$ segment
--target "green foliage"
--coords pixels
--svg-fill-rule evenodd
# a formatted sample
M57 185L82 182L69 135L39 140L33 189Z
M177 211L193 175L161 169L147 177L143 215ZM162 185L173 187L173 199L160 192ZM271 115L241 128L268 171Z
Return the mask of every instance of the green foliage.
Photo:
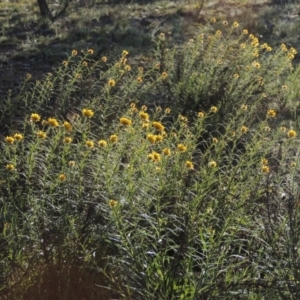
M299 292L299 171L299 147L297 113L299 92L298 81L299 67L293 69L291 62L297 50L282 45L276 49L259 42L256 37L240 31L237 23L225 24L225 30L213 32L210 24L191 41L169 50L166 35L159 34L153 56L143 67L136 66L125 49L116 62L106 57L94 61L92 48L79 54L76 49L59 67L41 81L32 83L29 75L17 95L12 93L1 103L0 124L8 133L1 141L0 192L0 241L3 275L1 281L3 299L107 299L111 297L128 299L234 299L238 297L250 299L297 299Z

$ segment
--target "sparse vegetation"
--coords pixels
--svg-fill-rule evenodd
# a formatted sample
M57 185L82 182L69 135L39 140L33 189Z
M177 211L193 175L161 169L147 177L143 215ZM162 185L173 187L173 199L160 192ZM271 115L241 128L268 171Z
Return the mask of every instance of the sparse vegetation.
M298 299L300 254L299 203L299 77L300 69L296 62L297 48L286 43L269 42L241 22L216 15L205 16L203 24L192 30L179 42L175 33L168 34L168 22L153 28L147 38L136 35L138 39L149 39L149 45L134 49L125 47L121 41L114 51L108 52L107 43L101 51L89 43L85 48L68 45L67 57L56 57L57 65L37 80L28 71L17 89L9 91L0 103L0 126L2 137L0 141L0 238L1 284L0 299L149 299ZM122 23L123 18L115 21L119 28L114 34L133 30ZM171 20L175 15L169 14L161 20ZM71 1L68 23L72 18L72 5ZM144 6L131 4L137 11Z

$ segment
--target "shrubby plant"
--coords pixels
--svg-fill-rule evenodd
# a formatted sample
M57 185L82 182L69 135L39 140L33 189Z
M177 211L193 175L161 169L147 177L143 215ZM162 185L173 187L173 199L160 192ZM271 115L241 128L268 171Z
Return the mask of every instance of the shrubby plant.
M18 95L9 94L1 109L2 128L7 123L7 134L1 140L2 165L0 171L2 291L3 297L25 299L107 299L111 297L129 299L230 299L238 297L252 299L297 299L299 283L298 168L299 163L297 113L298 86L297 82L298 66L294 70L291 62L297 50L282 45L277 49L272 49L235 23L231 25L224 22L225 30L212 32L210 27L185 45L168 50L165 35L159 35L154 57L147 66L137 67L130 62L130 55L125 49L119 60L111 62L106 56L98 61L92 59L93 49L80 53L74 49L69 59L40 82L30 83L29 75Z

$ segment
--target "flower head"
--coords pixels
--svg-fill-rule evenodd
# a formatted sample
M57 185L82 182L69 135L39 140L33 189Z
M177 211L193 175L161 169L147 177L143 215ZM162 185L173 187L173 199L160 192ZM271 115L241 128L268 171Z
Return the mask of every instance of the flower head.
M215 113L217 112L218 108L216 106L213 106L210 108L210 112Z
M59 177L60 182L61 181L65 181L66 179L66 178L65 174L60 174Z
M267 116L273 118L276 116L276 111L272 109L270 109L269 111L268 109Z
M168 73L167 72L163 72L161 76L162 76L163 79L166 79L168 77Z
M104 56L100 59L104 62L108 61L107 60L107 57L105 56Z
M248 33L248 30L246 29L244 29L242 33L245 35L249 34Z
M116 135L111 135L109 139L111 141L109 142L116 143L118 140L118 136Z
M152 125L156 130L160 131L164 131L164 127L161 123L157 122L153 122Z
M77 163L73 160L68 162L69 167L74 167L76 164Z
M38 131L37 134L38 138L44 139L48 136L47 135L46 133L42 131Z
M214 161L210 161L208 165L210 166L208 167L216 168L217 167L217 163Z
M156 141L156 135L152 134L148 134L147 136L147 140L152 144L154 144Z
M269 173L269 166L267 165L263 165L261 168L262 172L267 173Z
M76 56L78 53L78 51L74 49L73 51L72 49L72 56Z
M268 159L264 158L261 160L261 164L264 165L268 165Z
M143 82L143 78L142 77L138 77L137 80L138 83L142 83Z
M185 165L186 165L187 168L191 170L194 169L194 166L192 162L190 161L186 161Z
M92 55L94 52L94 50L92 49L88 49L88 54Z
M292 130L289 130L287 134L289 138L292 138L296 137L297 134L296 131Z
M99 140L98 143L99 146L102 147L106 147L107 146L107 142L104 140Z
M177 146L177 150L181 152L185 152L187 150L187 146L186 146L182 144L178 144Z
M132 123L132 121L130 119L123 117L121 118L119 119L121 120L119 120L122 125L127 126L131 125Z
M249 130L248 129L246 126L242 126L241 128L241 132L244 133L245 133Z
M30 119L31 122L39 122L41 118L41 116L40 115L36 113L32 113Z
M148 155L148 158L153 161L156 162L160 162L161 160L161 155L158 153L154 151L152 153Z
M233 25L234 28L236 28L240 25L239 24L238 22L234 22Z
M15 170L15 166L12 164L7 164L6 167L7 170L11 171Z
M114 200L109 200L108 205L112 208L113 208L117 206L118 202Z
M89 148L94 148L94 142L90 140L87 140L85 143L85 145Z
M7 136L5 139L7 143L11 145L12 144L13 144L15 140L14 137L10 136Z
M64 127L66 131L71 132L72 130L72 126L69 122L65 121L63 124Z
M145 121L147 121L145 122L149 121L149 114L143 111L142 110L139 114L140 118Z
M70 137L65 137L63 141L63 142L68 144L72 142L72 138Z
M24 139L23 135L19 133L15 133L13 137L14 137L15 140L20 141Z
M170 156L171 154L171 150L168 148L164 148L162 151L163 154L167 156Z
M58 127L59 125L58 121L54 118L48 118L48 124L53 127Z
M114 79L109 79L108 84L108 85L112 87L116 85L116 83Z
M93 110L84 108L83 110L82 108L82 112L83 116L90 118L94 116L94 111Z

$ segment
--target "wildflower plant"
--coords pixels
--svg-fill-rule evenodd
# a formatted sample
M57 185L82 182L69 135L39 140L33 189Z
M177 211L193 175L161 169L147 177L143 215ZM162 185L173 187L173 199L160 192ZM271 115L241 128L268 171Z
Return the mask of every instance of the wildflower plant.
M269 51L259 48L260 41L240 29L237 23L229 24L226 20L222 34L206 33L181 46L165 51L166 35L159 35L158 49L153 60L140 69L133 67L129 71L130 54L125 49L116 61L90 59L91 49L82 54L73 52L67 62L59 67L54 75L21 91L15 98L24 109L21 121L10 125L0 141L2 162L0 167L1 247L0 257L3 262L3 288L17 294L15 273L27 292L51 278L60 278L57 290L62 291L71 284L75 268L80 275L78 282L84 281L95 292L95 286L105 285L123 299L228 299L244 290L258 298L263 284L265 296L292 295L300 280L298 247L299 243L298 206L299 190L298 183L299 146L297 121L287 126L279 122L282 108L296 112L291 105L298 95L295 76L288 66L290 59L281 48ZM166 97L162 107L150 101L154 96ZM253 57L253 49L258 51L258 57ZM8 107L4 106L1 114L8 112ZM49 116L49 106L54 107Z

